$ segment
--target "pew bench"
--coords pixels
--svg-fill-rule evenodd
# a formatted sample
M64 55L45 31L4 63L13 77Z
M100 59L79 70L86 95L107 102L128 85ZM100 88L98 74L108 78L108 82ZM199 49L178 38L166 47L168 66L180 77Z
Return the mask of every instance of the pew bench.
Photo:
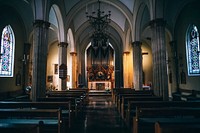
M139 90L129 89L131 90L125 89L127 90L116 92L116 93L114 97L115 98L115 102L113 103L117 104L118 107L119 102L122 98L123 95L141 95L139 96L149 95L153 96L154 95L152 91L150 90Z
M75 99L81 101L82 104L85 105L87 101L88 95L87 91L83 90L79 91L81 90L70 90L70 91L69 90L65 91L50 91L46 93L46 97L72 97L77 98Z
M132 121L133 119L132 118L136 116L136 110L137 106L139 108L163 108L170 107L168 108L175 107L200 107L200 102L194 102L190 101L192 102L178 101L128 101L128 107L125 111L125 121L128 126L132 125L133 121Z
M132 100L131 99L131 98L135 99L133 98L138 97L139 99L139 97L143 98L148 97L154 97L152 98L157 97L151 94L137 94L133 93L131 94L121 94L118 96L118 100L117 107L119 112L121 113L121 108L122 110L123 105L127 104L127 98L128 99ZM126 103L124 103L125 101Z
M138 95L134 96L126 96L122 97L121 107L120 105L121 108L119 109L122 111L120 111L122 118L126 120L126 111L128 108L128 103L132 101L163 101L163 98L159 96L144 95L139 96L141 95Z
M35 125L34 123L33 125L29 124L22 124L24 125L18 124L12 124L2 123L4 124L0 124L0 132L3 133L41 133L42 131L41 132L38 124Z
M155 133L155 123L158 122L190 122L200 122L200 108L181 107L174 107L156 108L138 108L137 106L136 111L136 115L137 116L133 117L133 133Z
M67 101L69 102L9 102L5 101L3 102L4 101L0 102L0 109L60 109L62 114L63 124L65 124L65 127L70 127L71 125L71 102Z
M200 121L193 122L181 121L177 122L173 121L170 122L170 121L166 122L156 122L155 125L155 133L195 133L199 132L200 128Z
M113 88L111 92L113 103L117 102L116 101L116 97L118 94L123 92L124 93L131 93L136 90L129 88Z
M0 109L0 125L2 126L0 129L0 130L3 129L3 132L7 127L7 129L11 127L9 126L17 125L23 127L23 129L26 129L25 125L33 126L35 125L39 130L39 132L44 133L61 133L61 126L62 122L61 111L60 109Z
M72 92L83 92L85 94L83 96L85 100L85 102L88 102L89 93L89 89L88 88L82 89L84 88L69 88L69 91Z
M73 115L77 116L78 112L81 112L83 107L82 101L78 98L74 97L42 97L37 99L39 100L37 101L42 102L70 102L70 111L71 115Z
M152 93L153 95L153 91L151 90L137 90L130 88L113 88L111 92L112 94L112 99L114 104L116 100L117 102L116 97L118 94L126 93L126 94L130 93L131 95L131 93L140 94Z
M140 97L138 96L142 97L149 96L154 96L151 94L142 94L138 93L140 94L132 93L121 93L123 94L119 94L115 97L117 97L117 101L116 104L117 102L117 107L120 113L120 111L123 97Z

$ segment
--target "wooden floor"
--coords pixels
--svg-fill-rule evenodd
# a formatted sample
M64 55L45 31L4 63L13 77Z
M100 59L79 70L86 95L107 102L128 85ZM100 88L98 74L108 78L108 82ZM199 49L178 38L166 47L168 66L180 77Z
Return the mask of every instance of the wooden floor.
M128 133L132 132L127 128L120 116L111 100L111 94L108 93L103 91L95 92L93 91L89 93L89 101L84 110L81 116L80 114L74 123L70 131L70 133Z

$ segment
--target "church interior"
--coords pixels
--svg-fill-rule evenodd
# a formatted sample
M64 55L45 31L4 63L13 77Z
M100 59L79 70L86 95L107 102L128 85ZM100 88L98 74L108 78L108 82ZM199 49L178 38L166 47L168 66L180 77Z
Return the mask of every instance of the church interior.
M5 0L0 0L0 84L0 131L7 133L13 132L22 133L91 133L95 132L114 133L182 133L188 132L195 133L200 129L200 45L199 39L200 23L200 0Z

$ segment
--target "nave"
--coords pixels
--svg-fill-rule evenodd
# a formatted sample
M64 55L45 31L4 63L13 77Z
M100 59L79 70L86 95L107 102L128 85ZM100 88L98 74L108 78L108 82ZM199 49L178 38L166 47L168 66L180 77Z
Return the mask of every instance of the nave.
M89 101L88 103L83 110L82 114L78 116L70 131L72 133L130 133L131 131L127 127L117 110L117 109L112 101L111 95L108 92L108 94L101 92L96 92L92 94L89 94Z
M2 101L0 103L0 132L5 133L9 133L13 132L20 133L103 133L175 133L187 133L185 132L196 133L200 130L200 102L196 101L175 101L163 101L161 97L156 96L152 94L152 91L127 89L121 88L110 91L99 91L79 89L75 89L64 91L54 91L46 93L46 97L38 99L38 102L29 101L24 99L17 99Z

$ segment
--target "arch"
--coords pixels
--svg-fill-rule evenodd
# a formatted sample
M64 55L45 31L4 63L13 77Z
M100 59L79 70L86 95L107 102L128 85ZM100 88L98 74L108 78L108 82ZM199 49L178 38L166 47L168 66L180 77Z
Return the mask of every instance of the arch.
M114 56L115 75L114 73L115 77L115 86L119 87L123 86L123 80L122 82L123 76L122 69L123 71L122 62L122 57L120 53L122 53L123 47L122 49L122 45L120 48L118 43L115 38L114 40L111 36L111 38L109 38L111 46L114 50ZM86 38L84 38L80 43L85 45L81 45L78 50L80 54L78 58L79 58L79 64L80 68L79 72L82 74L81 79L82 82L85 86L87 82L86 79L86 72L85 67L86 69L85 58L85 51L88 47L90 42L90 40ZM117 58L117 61L115 61L116 60Z
M125 17L129 24L129 25L131 28L132 30L132 24L131 26L132 18L132 14L130 10L124 5L119 1L112 1L102 0L102 2L106 3L113 6L121 11L121 12ZM66 28L67 30L70 26L70 24L73 19L74 16L81 10L86 7L86 3L87 4L95 3L97 1L95 0L89 0L87 1L80 1L76 6L75 4L74 8L72 8L68 14L66 20L70 21L69 22Z
M57 26L58 30L58 38L59 42L65 42L65 36L64 32L65 34L63 20L62 15L58 6L54 4L53 4L51 8L52 8L55 13L56 17L55 15L56 19L56 20L58 24L58 28Z
M136 21L133 21L133 33L134 31L133 37L133 41L140 41L141 39L142 31L144 27L141 26L144 26L146 24L148 24L150 20L143 20L147 22L142 22L143 16L144 18L144 13L147 13L148 12L149 14L146 14L150 16L150 12L148 5L148 4L143 1L141 3L137 3L138 5L138 9L137 7L136 12L134 16L133 16L134 18L132 19ZM146 10L147 12L145 12Z
M81 28L77 29L76 34L76 36L79 36L79 38L76 38L75 42L79 41L82 42L82 40L83 40L87 39L87 43L85 44L86 43L80 43L84 45L90 44L89 43L91 34L90 33L88 30L90 30L91 27L89 26L89 22L84 23L82 26L79 27ZM113 27L109 26L111 32L112 29L112 33L116 33L114 34L116 35L110 34L110 38L111 38L118 41L117 45L118 43L121 44L122 42L123 36L123 32L121 28L115 23L112 21L111 20L112 26ZM119 47L121 46L117 46L115 47ZM86 28L87 27L89 28Z
M125 41L124 51L129 51L130 42L131 36L131 29L129 28L126 33L126 34L125 38L126 36Z
M34 8L33 7L35 20L39 19L40 20L44 20L44 16L43 5L42 0L34 0L33 6Z
M76 50L75 46L73 33L71 28L68 29L67 37L67 41L70 47L70 52L75 52Z

